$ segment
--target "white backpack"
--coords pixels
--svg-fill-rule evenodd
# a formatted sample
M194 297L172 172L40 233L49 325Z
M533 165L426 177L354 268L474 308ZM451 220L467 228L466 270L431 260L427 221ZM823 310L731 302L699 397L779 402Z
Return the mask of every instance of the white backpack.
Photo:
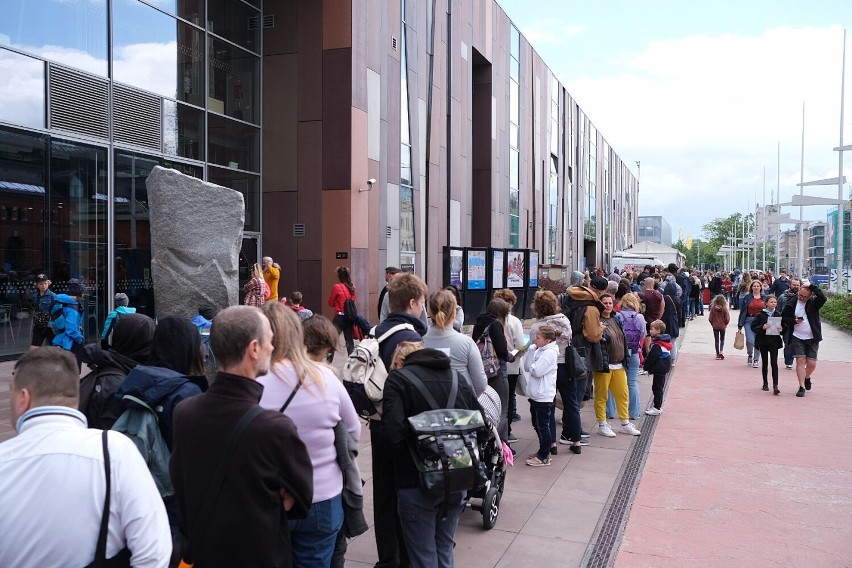
M349 395L358 414L366 418L381 416L381 402L383 398L383 391L388 372L379 354L379 347L382 342L397 332L403 330L416 331L412 324L398 324L379 337L375 337L375 327L371 329L367 338L363 339L348 357L343 369L343 383Z

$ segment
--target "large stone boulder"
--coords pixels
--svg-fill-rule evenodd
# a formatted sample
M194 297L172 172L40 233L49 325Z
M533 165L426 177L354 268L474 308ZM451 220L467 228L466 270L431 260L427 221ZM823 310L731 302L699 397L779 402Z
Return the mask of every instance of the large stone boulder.
M146 180L150 213L152 273L157 317L161 318L172 315L190 318L197 314L199 305L208 304L220 309L238 304L238 258L242 241L245 212L243 195L237 191L200 180L174 170L156 166Z

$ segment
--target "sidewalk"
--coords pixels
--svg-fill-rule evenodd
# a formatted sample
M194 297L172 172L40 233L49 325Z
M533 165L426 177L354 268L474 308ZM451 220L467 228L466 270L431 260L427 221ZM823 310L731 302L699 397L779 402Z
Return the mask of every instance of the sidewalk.
M780 396L761 390L761 370L745 366L745 352L732 349L735 324L729 326L725 361L715 361L711 328L704 322L689 328L646 463L615 564L616 568L712 566L849 567L852 563L852 424L848 419L852 411L852 384L848 381L852 370L852 336L825 323L812 388L803 399L794 396L798 386L794 371L786 370L780 355Z

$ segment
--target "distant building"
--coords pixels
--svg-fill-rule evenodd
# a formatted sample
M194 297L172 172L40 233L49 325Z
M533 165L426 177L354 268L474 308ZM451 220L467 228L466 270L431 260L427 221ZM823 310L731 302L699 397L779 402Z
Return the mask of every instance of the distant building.
M646 241L664 245L668 247L672 247L672 233L671 228L667 221L661 216L638 216L638 241Z
M841 233L838 222L838 208L827 212L827 224L825 234L825 257L826 265L832 269L836 268L837 262L837 256L836 252ZM852 228L850 228L850 213L852 213L852 204L846 204L844 212L844 220L842 233L844 236L844 248L843 252L844 260L843 264L844 268L849 268L852 264Z
M826 231L827 223L823 222L815 222L808 225L807 246L808 257L806 261L806 266L812 273L819 274L823 274L827 273L825 252L826 250Z

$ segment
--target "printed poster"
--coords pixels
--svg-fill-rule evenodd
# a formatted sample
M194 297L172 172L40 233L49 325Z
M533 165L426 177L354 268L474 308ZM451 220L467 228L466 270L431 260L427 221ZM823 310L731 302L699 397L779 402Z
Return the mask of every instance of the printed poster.
M525 270L524 255L524 251L508 251L507 280L507 286L510 288L522 288L524 285Z
M468 290L484 290L486 287L486 251L482 250L468 250L467 275Z
M449 284L454 285L459 291L463 290L463 251L451 249L450 252L450 273Z
M498 289L503 287L504 275L504 250L494 250L493 253L492 278L492 288Z
M534 288L538 287L539 254L538 251L530 251L529 270L530 270L529 283L529 287Z

